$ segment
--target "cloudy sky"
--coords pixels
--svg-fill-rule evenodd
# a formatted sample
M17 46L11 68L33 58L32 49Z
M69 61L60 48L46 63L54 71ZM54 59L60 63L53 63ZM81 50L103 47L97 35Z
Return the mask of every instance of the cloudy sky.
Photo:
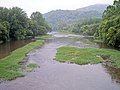
M59 9L68 10L72 10L83 7L95 4L113 4L111 3L115 0L0 0L0 6L6 7L10 8L9 7L17 6L25 10L28 14L29 16L32 12L36 11L40 11L41 13L45 13L50 11L53 10Z

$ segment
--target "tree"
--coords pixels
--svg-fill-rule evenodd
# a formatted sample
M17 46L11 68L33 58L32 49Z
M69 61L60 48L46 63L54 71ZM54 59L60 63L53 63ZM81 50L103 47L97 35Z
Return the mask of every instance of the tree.
M31 22L32 28L31 28L34 34L35 35L39 35L46 34L49 30L50 32L50 27L45 20L40 12L34 12L32 13L30 19L31 17Z
M0 22L7 21L10 19L8 17L9 13L9 9L1 7L0 8Z
M0 41L3 41L4 42L8 40L9 38L9 27L10 27L8 22L6 21L2 22L0 24Z
M115 0L113 4L113 5L108 6L106 10L104 11L103 15L103 19L99 27L98 33L97 37L98 35L99 38L100 39L109 45L111 45L115 47L119 47L120 45L120 0Z
M26 34L26 31L23 30L27 29L28 25L28 19L27 15L22 9L17 7L14 7L10 9L9 16L10 30L10 35L11 39L24 39Z
M101 21L101 19L97 18L92 18L94 19L86 20L82 23L76 23L73 28L72 31L72 32L81 34L93 36L96 32L98 28Z
M28 37L32 37L30 36L34 37L38 35L45 34L50 30L50 28L46 21L45 20L42 16L43 15L39 12L36 12L31 15L31 18L28 18L26 12L21 9L22 8L17 7L9 8L9 9L1 7L0 8L0 42L3 41L1 42L5 41L4 42L9 40L13 40L24 39Z

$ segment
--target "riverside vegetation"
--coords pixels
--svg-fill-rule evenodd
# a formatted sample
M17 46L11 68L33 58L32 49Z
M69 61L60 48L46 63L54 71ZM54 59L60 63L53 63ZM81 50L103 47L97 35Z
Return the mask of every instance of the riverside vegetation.
M25 46L14 51L8 56L0 60L0 78L7 80L11 80L16 78L17 77L23 76L23 74L21 70L22 66L20 63L21 62L22 62L28 52L35 48L39 46L42 46L44 42L43 40L38 40L34 42L32 42L29 44Z
M0 41L1 43L4 42L12 40L26 39L27 38L34 37L39 35L43 35L47 33L47 32L51 30L50 26L48 24L45 20L40 12L33 12L30 17L29 19L25 11L24 12L21 8L17 7L10 8L8 9L9 8L0 7Z
M48 24L45 20L40 12L33 12L29 19L25 11L18 7L9 8L0 7L0 43L2 43L13 40L18 40L22 39L35 38L36 36L39 37L35 42L32 42L27 45L16 50L12 52L11 53L10 55L2 59L0 59L0 78L4 80L11 80L21 76L23 76L22 67L21 63L26 56L26 54L35 48L38 47L42 46L44 44L44 40L43 39L48 37L48 35L45 35L47 32L51 30L50 26ZM35 64L31 64L27 66L30 69L35 68L36 66ZM46 36L43 36L44 35Z
M22 72L22 67L23 67L22 63L24 59L25 58L27 53L28 53L35 48L40 47L44 44L45 40L46 39L52 36L48 35L43 35L38 37L37 36L37 40L26 45L25 46L15 50L16 51L10 52L12 53L8 56L2 59L0 59L0 78L7 80L11 80L16 78L19 77L24 76L24 74L23 76L24 72ZM27 68L28 71L32 71L34 68L38 67L38 65L33 63L29 63L31 64L28 64L26 68Z

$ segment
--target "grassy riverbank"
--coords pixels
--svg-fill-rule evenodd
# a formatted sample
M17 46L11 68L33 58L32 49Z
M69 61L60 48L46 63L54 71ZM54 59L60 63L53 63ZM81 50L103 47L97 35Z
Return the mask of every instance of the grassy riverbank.
M106 49L90 48L84 48L68 47L61 47L59 48L58 48L56 56L56 60L60 61L61 62L70 62L82 65L83 64L95 64L100 63L104 61L106 62L110 62L110 65L114 67L120 68L120 51L110 49Z
M11 53L10 55L2 59L0 59L0 78L6 80L11 80L16 78L19 77L23 76L23 74L21 70L22 66L21 63L26 56L26 54L35 48L38 47L42 46L44 44L44 40L43 40L45 36L43 36L42 39L39 39L34 42L32 42L28 44L23 47L16 50L12 52Z
M36 39L38 40L42 40L40 39L44 40L52 37L52 35L46 34L47 35L37 36Z

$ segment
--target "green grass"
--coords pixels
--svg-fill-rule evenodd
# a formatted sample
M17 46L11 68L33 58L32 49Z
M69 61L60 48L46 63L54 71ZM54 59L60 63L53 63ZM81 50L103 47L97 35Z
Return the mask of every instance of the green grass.
M105 43L103 41L99 40L94 40L94 42L99 43Z
M43 39L41 40L46 39L53 37L52 36L52 35L46 34L47 35L37 36L36 39Z
M34 70L35 68L40 67L38 65L34 63L31 63L27 65L27 70L26 71L30 72Z
M27 53L28 53L35 48L42 46L44 43L45 42L44 39L47 39L53 36L49 35L44 35L42 36L37 37L37 40L34 42L32 42L28 44L21 48L17 49L14 51L8 56L2 59L0 59L0 78L4 80L12 80L18 77L20 77L24 76L23 73L22 69L23 65L21 65L21 63L24 59L25 58ZM27 65L27 70L28 68L30 72L31 71L35 68L39 66L35 64L30 63L32 64Z
M120 51L110 49L106 49L90 48L84 48L68 47L61 47L57 49L56 60L60 61L61 62L70 62L82 65L83 64L95 64L100 63L104 61L110 61L111 63L110 65L114 67L120 68Z
M20 65L20 61L21 63L26 56L26 54L35 48L43 45L44 44L44 40L38 40L34 42L32 42L30 43L21 48L18 49L14 51L8 56L2 59L0 59L0 78L7 80L11 80L21 76L23 76L23 74L20 69L22 65Z
M32 68L37 68L39 66L37 64L31 63L26 66Z

